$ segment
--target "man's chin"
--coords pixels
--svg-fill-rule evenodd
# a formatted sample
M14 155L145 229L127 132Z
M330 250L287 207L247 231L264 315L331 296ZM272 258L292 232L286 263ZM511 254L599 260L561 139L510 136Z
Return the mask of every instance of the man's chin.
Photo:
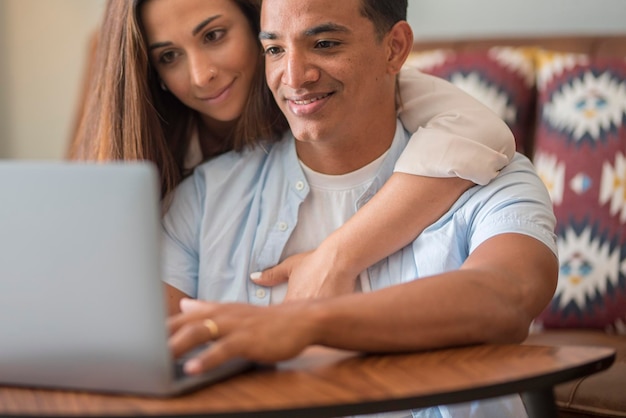
M294 137L297 141L307 143L311 143L320 142L324 137L323 132L326 132L315 124L298 125L294 125L290 124L292 133Z

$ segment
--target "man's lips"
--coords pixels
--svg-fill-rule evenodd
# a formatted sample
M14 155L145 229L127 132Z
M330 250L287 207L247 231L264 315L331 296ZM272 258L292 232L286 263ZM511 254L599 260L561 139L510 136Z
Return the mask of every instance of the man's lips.
M315 114L318 111L326 104L328 100L333 94L332 92L330 93L321 93L288 97L286 98L290 111L294 114L300 116L307 116Z
M297 105L308 105L317 101L325 99L327 97L328 97L333 93L326 93L318 95L300 98L297 98L287 99Z

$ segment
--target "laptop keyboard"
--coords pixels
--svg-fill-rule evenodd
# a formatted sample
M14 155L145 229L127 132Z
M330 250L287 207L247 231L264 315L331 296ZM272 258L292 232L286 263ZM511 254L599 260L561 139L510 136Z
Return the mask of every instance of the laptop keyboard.
M173 364L174 370L174 378L177 380L190 377L184 372L184 365L187 360L193 357L208 347L208 344L204 344L197 347L186 353L182 356L174 360Z
M184 371L184 361L183 361L179 359L174 361L174 378L175 380L179 380L183 379L187 376L186 375Z

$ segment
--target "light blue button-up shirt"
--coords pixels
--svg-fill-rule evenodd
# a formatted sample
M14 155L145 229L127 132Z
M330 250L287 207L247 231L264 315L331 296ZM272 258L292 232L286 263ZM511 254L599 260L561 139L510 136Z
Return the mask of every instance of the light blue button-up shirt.
M193 175L179 186L163 222L163 274L166 282L193 297L204 300L245 302L258 305L269 305L271 292L249 280L249 274L279 264L285 246L298 220L298 208L308 194L309 187L298 160L293 137L287 133L280 143L239 153L226 153L196 168ZM448 212L426 230L411 244L368 269L372 290L378 289L447 271L458 269L472 251L489 238L502 233L520 233L536 238L557 254L554 231L555 221L549 196L528 158L518 154L499 176L485 186L475 186L462 195ZM355 204L357 210L378 191L393 172L394 165L408 141L408 135L399 123L395 137L373 183Z
M260 305L269 304L269 292L249 280L250 273L263 270L279 263L284 248L298 220L298 208L309 192L309 187L296 155L294 138L288 133L282 141L264 149L260 147L243 153L227 153L200 166L177 189L172 203L164 219L164 261L163 265L164 281L193 297L206 300L247 302ZM531 236L541 241L556 253L554 230L555 220L549 195L528 159L520 154L487 186L474 186L462 196L445 215L423 232L413 243L370 268L369 273L372 290L459 268L473 250L484 241L498 234L513 232ZM394 165L408 140L408 135L399 123L396 135L372 185L354 205L357 210L372 197L392 174Z

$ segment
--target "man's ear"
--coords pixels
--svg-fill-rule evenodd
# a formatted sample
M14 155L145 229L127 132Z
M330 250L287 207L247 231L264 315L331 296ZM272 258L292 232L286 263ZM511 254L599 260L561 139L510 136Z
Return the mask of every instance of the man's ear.
M400 71L413 47L413 32L407 21L398 21L391 29L388 33L385 38L388 51L388 71L392 74L396 74Z

